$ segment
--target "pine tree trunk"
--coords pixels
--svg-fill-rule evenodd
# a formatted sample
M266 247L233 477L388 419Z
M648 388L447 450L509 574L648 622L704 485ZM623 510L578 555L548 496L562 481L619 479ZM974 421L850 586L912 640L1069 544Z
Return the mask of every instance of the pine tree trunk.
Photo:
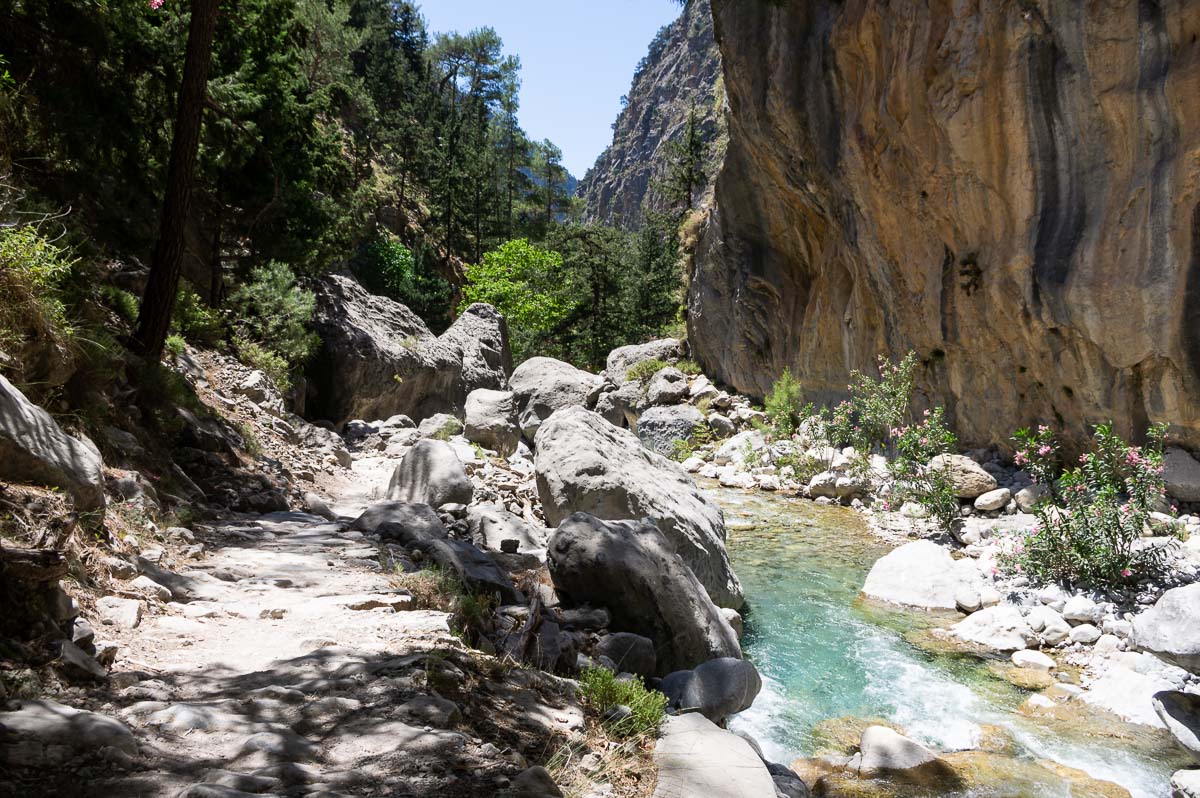
M133 347L149 361L156 364L160 359L168 330L180 276L184 244L184 229L190 206L192 184L198 150L202 114L219 0L193 0L182 83L158 238L139 315Z

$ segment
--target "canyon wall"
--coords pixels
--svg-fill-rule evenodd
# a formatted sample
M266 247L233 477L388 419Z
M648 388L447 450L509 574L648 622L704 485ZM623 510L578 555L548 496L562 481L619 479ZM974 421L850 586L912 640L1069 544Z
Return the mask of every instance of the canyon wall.
M580 182L577 194L584 201L587 219L629 228L639 226L644 202L656 211L664 209L653 184L662 178L668 161L665 145L684 136L691 110L695 106L703 135L710 143L710 156L705 170L710 182L716 175L722 156L720 60L713 34L713 23L709 0L688 0L679 18L659 32L634 76L626 103L613 126L613 141Z
M780 3L712 0L729 108L729 144L712 211L698 246L688 297L689 338L707 372L742 391L762 395L785 366L799 374L816 400L842 396L850 369L869 370L877 353L916 351L925 363L921 388L925 401L944 404L966 444L1005 442L1018 425L1060 423L1077 442L1093 423L1114 419L1123 432L1136 434L1150 422L1168 421L1177 440L1200 444L1200 2L1114 2L790 0Z

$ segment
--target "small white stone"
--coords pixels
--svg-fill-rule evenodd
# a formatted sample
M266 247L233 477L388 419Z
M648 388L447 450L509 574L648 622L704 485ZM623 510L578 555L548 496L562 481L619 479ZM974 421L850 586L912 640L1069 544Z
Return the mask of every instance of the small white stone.
M1101 638L1101 631L1092 624L1082 624L1073 628L1070 633L1070 638L1072 642L1088 644L1094 643Z
M1028 668L1040 671L1047 672L1056 668L1056 662L1049 656L1039 651L1033 650L1020 650L1014 652L1011 656L1011 660L1016 667L1024 668Z

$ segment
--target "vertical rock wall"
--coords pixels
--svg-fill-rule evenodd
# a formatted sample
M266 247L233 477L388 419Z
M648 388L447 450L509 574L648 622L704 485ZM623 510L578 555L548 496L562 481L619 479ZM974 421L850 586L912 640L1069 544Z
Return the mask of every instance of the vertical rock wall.
M835 398L844 392L848 369L869 369L876 353L915 350L927 363L922 389L929 400L946 405L963 439L971 444L1005 440L1022 423L1059 421L1078 439L1091 423L1113 419L1126 434L1163 420L1188 444L1200 442L1200 2L924 1L788 0L779 6L746 0L712 0L730 110L730 142L713 209L698 249L688 297L690 341L706 370L740 390L761 395L785 366L799 373L817 398Z

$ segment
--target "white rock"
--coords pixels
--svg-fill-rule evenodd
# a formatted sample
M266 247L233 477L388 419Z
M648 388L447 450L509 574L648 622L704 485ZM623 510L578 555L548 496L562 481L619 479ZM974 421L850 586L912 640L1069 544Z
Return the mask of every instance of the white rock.
M982 604L979 591L975 588L970 586L965 586L956 591L955 600L958 609L965 613L969 614L977 611L982 608Z
M661 735L655 746L654 759L658 767L658 778L655 796L720 796L724 798L758 798L775 795L774 783L766 766L747 741L735 734L720 728L698 712L666 717Z
M901 546L878 560L868 574L863 590L867 597L891 603L928 609L956 609L958 591L965 587L978 587L980 578L970 560L955 561L947 550L929 540L919 540Z
M1188 676L1180 669L1166 665L1151 655L1123 653L1098 661L1106 664L1102 672L1087 684L1087 689L1079 698L1089 704L1106 709L1131 722L1163 728L1164 725L1154 709L1152 697L1156 692L1180 689Z
M684 470L690 473L696 473L701 471L705 465L705 461L699 457L693 455L685 459L681 464Z
M1047 672L1056 668L1056 664L1055 660L1040 651L1032 650L1017 650L1011 656L1011 660L1015 666Z
M1027 512L1031 510L1041 501L1050 495L1049 490L1046 485L1038 484L1033 484L1022 488L1016 492L1014 498L1017 505L1022 511Z
M1006 604L1002 604L976 612L954 626L953 633L961 639L991 649L1001 651L1013 651L1027 648L1037 640L1036 635L1022 616L1018 607Z
M129 583L130 587L147 593L164 602L170 601L172 597L170 590L162 585L143 575L136 578Z
M106 596L99 599L96 603L96 607L101 623L117 626L126 629L135 629L141 621L143 608L142 602L134 599L129 599L112 596Z
M1122 643L1121 639L1114 635L1108 634L1102 634L1093 647L1093 651L1095 655L1107 655L1119 651L1121 648Z
M1061 613L1065 607L1067 601L1070 597L1059 585L1050 585L1038 591L1037 598L1041 603L1050 607L1056 611Z
M1011 491L1006 488L1000 488L987 492L977 497L974 502L975 509L980 511L987 512L997 511L1005 507L1009 502L1012 497Z
M1077 595L1072 597L1067 601L1062 610L1063 617L1070 621L1081 623L1094 624L1100 621L1103 616L1103 608L1087 597L1082 595Z
M1101 636L1100 630L1095 626L1091 624L1082 624L1072 629L1069 636L1072 642L1087 644L1095 643Z

